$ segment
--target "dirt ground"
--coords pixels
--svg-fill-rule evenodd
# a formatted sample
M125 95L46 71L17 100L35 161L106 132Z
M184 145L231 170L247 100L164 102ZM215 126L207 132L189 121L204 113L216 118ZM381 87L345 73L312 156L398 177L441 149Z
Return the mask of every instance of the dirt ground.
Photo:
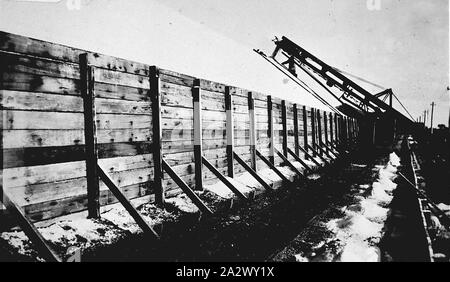
M356 186L360 184L364 185L373 181L377 174L372 170L375 165L387 162L388 151L383 150L369 155L363 152L356 152L348 159L341 161L310 176L308 180L290 184L271 192L260 194L252 203L246 203L236 200L220 200L210 192L202 195L203 200L208 203L214 202L216 213L212 216L202 216L198 213L182 213L178 210L168 210L169 213L177 214L176 219L156 226L157 232L161 234L161 239L157 241L140 233L136 234L128 233L112 244L93 246L82 253L81 261L263 261L273 259L274 255L281 252L302 232L309 232L309 241L305 247L305 251L316 239L325 238L329 231L320 227L304 229L319 217L322 221L341 217L340 207L352 204L355 200ZM30 260L30 258L12 254L1 260ZM292 260L292 254L285 253L285 260ZM327 247L328 252L333 249L332 241Z
M279 189L271 193L262 194L250 204L239 202L224 201L214 216L201 218L197 215L185 215L178 222L171 224L165 224L162 228L162 238L158 243L141 235L133 235L115 245L102 248L83 254L83 260L90 261L200 261L262 261L269 260L274 253L282 249L294 239L315 216L329 210L330 206L340 206L350 204L354 199L353 195L355 184L371 182L375 176L372 168L375 163L386 162L387 154L379 152L382 157L375 158L370 161L366 158L362 159L360 154L355 154L353 158L344 163L340 163L321 171L306 182L293 184ZM329 212L322 215L331 218L340 216L339 212ZM328 231L317 229L317 239ZM361 163L365 164L357 167L350 163Z

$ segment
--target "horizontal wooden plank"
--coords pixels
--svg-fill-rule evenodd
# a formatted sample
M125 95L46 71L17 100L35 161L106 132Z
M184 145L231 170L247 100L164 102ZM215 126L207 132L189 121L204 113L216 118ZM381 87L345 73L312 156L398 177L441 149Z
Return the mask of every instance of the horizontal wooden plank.
M194 158L193 151L189 151L185 152L181 152L171 153L164 152L163 156L165 160L173 166L194 162ZM226 158L226 148L217 148L219 149L204 150L203 155L210 160L224 158ZM242 155L249 154L250 152L249 146L244 146L240 147L236 147L234 151Z
M16 201L19 205L24 206L31 204L37 204L43 202L73 197L87 193L87 183L85 177L78 177L80 178L70 179L48 183L43 183L16 187L5 189ZM109 172L110 177L116 182L119 187L125 187L149 182L153 177L153 169L150 167L144 167L142 168L113 172ZM100 190L107 190L108 188L100 181Z
M43 202L41 203L28 205L23 207L28 216L34 221L40 221L76 212L82 211L87 209L87 194L77 196ZM141 194L145 193L150 194L152 189L151 183L148 182L142 183L119 188L128 199L135 199L144 196ZM109 204L117 203L117 200L109 190L102 190L100 193L100 205L103 206Z
M76 63L78 63L79 55L86 51L79 49L63 45L44 41L27 37L0 31L0 50L11 52L27 54L39 57L49 58L51 59Z
M40 58L33 57L21 54L17 54L0 51L0 60L2 63L0 70L7 72L12 72L23 73L48 76L64 78L79 79L80 77L80 73L79 66L73 63L56 61L48 59Z
M7 168L3 169L3 179L4 187L7 188L30 185L37 184L58 182L63 180L79 178L85 176L85 161L79 161L53 164L25 167ZM143 154L139 155L99 159L98 161L107 172L115 172L148 167L153 165L152 158L152 154Z
M1 88L5 89L22 91L41 92L50 93L71 95L75 95L80 96L80 91L79 80L72 79L66 78L59 78L47 76L22 73L16 73L2 72L1 77L3 80Z
M163 106L161 110L161 118L166 119L164 118L177 119L193 119L193 110L191 109L186 108L170 107ZM225 121L226 119L226 115L225 111L221 111L203 110L202 113L202 119L204 120L217 121Z
M4 32L0 32L0 50L17 53L25 54L38 57L46 58L59 61L70 62L78 64L79 60L79 55L83 53L88 53L89 63L96 66L112 70L137 74L142 75L149 75L149 66L144 64L123 59L86 51L81 49L71 47L60 44L40 40Z
M1 107L4 109L19 110L34 110L54 112L83 112L83 99L79 96L60 95L47 93L31 92L8 90L0 90Z
M60 146L79 145L84 144L84 131L81 129L78 130L7 130L3 131L3 148L38 147ZM127 142L150 141L152 140L152 132L150 128L146 128L142 129L125 129L97 130L97 142L100 143Z
M2 110L3 118L3 128L8 130L25 129L83 129L84 125L84 117L82 113L45 112L36 111ZM96 114L97 129L116 129L139 128L147 128L151 127L151 115L103 114Z
M102 54L89 52L88 55L88 61L91 65L113 71L126 73L139 75L144 76L149 76L149 70L150 66L145 64L124 59L110 56Z
M174 140L172 141L181 140L193 140L193 129L184 129L181 128L177 129L163 129L162 134L163 140ZM206 139L226 139L226 129L220 128L222 129L212 129L206 128L202 130L202 136ZM234 138L249 138L249 128L244 129L236 128L234 131ZM258 129L256 132L258 138L267 137L267 129Z
M95 68L94 73L95 82L96 81L104 83L134 87L148 89L150 88L149 76L145 76L127 73L122 72L118 71L114 71L101 68Z
M1 105L4 109L19 110L30 110L56 112L83 112L83 100L81 97L64 95L18 91L4 90L0 90ZM98 98L95 100L96 110L97 113L135 114L151 114L151 106L149 102L143 101L139 102L135 101L117 100Z
M225 93L225 89L226 85L221 83L216 82L207 80L205 79L200 79L200 85L201 89L205 91L209 91L219 93Z
M195 79L195 77L179 73L161 68L160 71L160 77L161 81L175 84L189 87L193 87L193 83Z
M150 101L149 89L140 88L132 87L121 85L96 82L95 82L94 86L95 92L95 97L100 98L113 99L117 99L123 101Z
M85 156L84 145L74 145L72 146L37 147L3 149L3 155L4 159L3 166L5 168L42 165L49 164L70 162L84 160ZM120 142L116 143L98 144L98 154L99 158L107 158L123 156L129 156L141 154L149 154L152 150L152 144L149 142Z

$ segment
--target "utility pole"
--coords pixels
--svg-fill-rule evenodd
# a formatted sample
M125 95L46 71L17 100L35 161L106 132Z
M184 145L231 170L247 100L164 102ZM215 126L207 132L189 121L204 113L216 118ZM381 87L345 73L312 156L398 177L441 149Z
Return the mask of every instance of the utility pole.
M448 126L450 132L450 106L449 108L449 117ZM450 86L447 86L447 90L449 94L449 104L450 102Z
M424 110L424 126L426 129L426 124L427 112L428 111Z
M431 104L431 126L430 124L431 130L431 134L433 134L433 122L434 108L435 104L433 101Z

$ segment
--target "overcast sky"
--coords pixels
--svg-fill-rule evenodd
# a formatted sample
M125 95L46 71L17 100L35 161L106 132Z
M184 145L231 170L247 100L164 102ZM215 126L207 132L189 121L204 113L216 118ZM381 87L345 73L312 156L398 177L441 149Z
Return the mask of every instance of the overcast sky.
M437 103L435 117L439 123L448 123L449 105L449 94L446 88L449 84L449 0L380 0L380 10L368 10L366 0L285 0L281 1L269 0L192 0L188 1L172 0L157 0L185 15L233 39L252 47L268 50L273 48L271 40L274 35L285 35L329 64L393 90L415 118L426 109L431 109L431 101ZM367 90L376 92L381 90L366 85Z
M286 87L295 87L287 82L276 89L271 86L281 84L269 65L252 52L252 48L258 48L270 53L273 48L272 37L285 35L329 64L394 90L415 118L428 108L433 100L437 103L435 111L435 123L448 123L449 95L446 89L449 84L449 45L448 0L380 0L380 10L369 10L366 0L169 0L132 1L102 0L82 1L81 9L69 9L65 0L54 3L33 3L10 0L0 0L0 29L6 31L25 35L149 63L155 62L171 69L252 89L285 92ZM229 74L236 62L243 62L238 69L249 76L253 73L254 78L243 80L241 73ZM370 86L362 85L375 94L379 90ZM197 68L192 69L193 62L197 62Z

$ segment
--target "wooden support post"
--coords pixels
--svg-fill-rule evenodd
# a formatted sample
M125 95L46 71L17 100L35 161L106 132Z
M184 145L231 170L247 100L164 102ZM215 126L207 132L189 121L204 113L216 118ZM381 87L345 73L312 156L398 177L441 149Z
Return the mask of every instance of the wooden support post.
M267 190L273 190L271 186L264 181L257 173L257 172L250 167L239 155L234 152L235 159L237 160L240 165L244 167L260 184ZM256 155L256 150L255 153Z
M331 156L326 150L321 147L324 146L326 147L326 144L325 146L323 142L321 146L317 146L317 147L321 153L323 158L323 155L325 155L331 159L332 160L335 158Z
M256 153L259 158L270 168L284 181L286 182L290 182L290 180L278 170L272 162L264 157L259 150L256 150Z
M39 231L35 226L28 218L22 209L3 191L3 187L0 187L0 190L2 190L2 197L0 197L0 203L3 203L5 207L17 221L18 224L27 237L28 237L38 252L39 256L40 256L48 262L61 262L62 260L57 254L47 243L44 238Z
M345 127L347 143L349 144L351 143L351 139L350 124L349 126L350 122L350 118L348 117L346 117L345 122Z
M338 127L339 131L339 145L342 146L344 145L343 130L342 123L343 125L343 117L341 116L340 115L338 120L339 124L339 129Z
M316 151L316 156L318 156L325 164L329 164L329 163L320 153L319 155ZM316 148L314 148L311 146L309 146L312 151L313 151L314 153L317 148L321 149L320 146L316 146Z
M352 125L351 123L352 129L352 137L354 140L355 141L356 141L355 126L355 120L356 119L352 118Z
M254 101L253 97L252 92L248 92L248 100L249 122L250 152L250 156L251 168L256 171L257 170L256 153L256 123L254 107Z
M334 144L339 144L339 139L338 124L338 116L335 112L334 116L334 120L335 132L335 137Z
M338 148L335 144L329 143L331 147L332 148L337 152L341 154L341 153L348 154L349 154L349 152L343 148L341 147L342 148Z
M319 147L321 146L323 142L322 130L322 122L321 117L320 110L317 110L317 115L318 135L317 146ZM323 153L321 149L319 153L322 157L323 155Z
M352 132L353 134L352 127L352 118L349 118L348 121L348 128L349 138L352 143L353 141L353 136Z
M303 126L304 142L303 151L306 152L305 155L305 159L308 160L308 155L310 154L307 154L308 150L308 145L307 147L308 141L308 130L307 123L308 125L307 117L307 113L306 106L303 106Z
M300 147L300 149L305 155L305 156L318 166L322 166L321 165L318 161L314 159L312 155L311 156L307 150L306 152L306 149ZM307 147L308 149L310 145L306 145Z
M100 218L99 188L97 167L98 155L97 151L96 122L95 94L94 91L94 68L89 65L87 53L84 53L79 55L80 73L80 81L81 95L83 99L84 113L84 129L85 141L86 163L87 192L88 202L88 218Z
M282 152L285 157L287 157L287 143L288 139L287 128L287 112L286 101L284 100L281 101L282 119L282 140L283 138L282 147Z
M110 190L117 199L133 218L139 226L145 233L150 234L157 239L161 238L156 232L135 208L122 192L118 186L114 182L101 167L97 165L98 172L100 178L104 183Z
M348 116L346 119L346 132L347 132L346 134L348 142L349 144L352 141L351 138L350 124L351 120Z
M158 206L164 207L165 199L165 193L164 188L162 184L163 175L162 160L162 149L161 142L162 138L161 115L161 104L160 81L159 69L155 66L150 66L150 92L152 107L152 134L153 149L154 175L154 181L155 201Z
M175 182L192 201L201 211L207 214L213 214L213 213L203 202L191 188L184 182L170 166L165 160L162 160L163 169L164 169Z
M221 181L233 192L240 198L244 200L248 200L248 198L239 190L224 176L204 157L202 157L202 161L205 166Z
M346 142L349 143L350 141L349 126L349 118L347 117L345 117L344 126L345 126L344 131L345 129L345 134Z
M298 115L298 111L297 104L294 104L293 107L294 128L294 150L296 155L298 156L299 154L299 146L300 148L299 139L299 134Z
M226 85L225 92L225 97L226 119L226 129L227 147L226 151L227 159L227 171L229 177L234 177L234 153L233 155L234 149L234 125L233 114L232 95L230 92L230 87Z
M329 116L329 122L330 122L329 126L330 130L329 129L330 135L330 141L328 142L333 143L334 141L334 137L333 130L334 132L333 125L333 115L330 111Z
M194 151L195 173L195 190L203 191L203 176L202 172L203 164L202 166L203 160L202 162L203 157L202 152L202 130L201 99L200 80L195 78L192 90L193 100L193 108L194 114L193 112L194 135Z
M325 111L323 115L324 133L324 140L322 144L325 145L328 143L328 123L327 114ZM327 153L328 151L328 146L325 146Z
M347 118L346 126L345 128L347 131L347 138L349 143L351 143L353 141L352 136L351 125L352 119L348 117Z
M267 98L268 119L268 127L269 147L269 160L271 164L275 164L275 158L274 160L275 155L274 146L274 131L273 112L273 108L272 97L269 95Z
M311 148L311 147L314 148L316 147L316 126L315 113L315 109L313 108L311 108L311 122L312 142L312 146L308 146ZM316 153L317 154L315 150L313 150L312 153L313 153L313 157L316 157Z
M329 145L330 144L328 141L327 143L323 143L323 147L325 147L325 154L332 159L337 159L338 157L338 156Z
M342 116L340 115L339 114L337 122L338 128L338 145L341 146L342 146L343 142L342 125Z
M289 148L288 147L288 152L293 156L295 160L302 164L303 168L304 166L306 170L311 173L312 171L312 169L294 152Z
M286 164L298 175L302 178L305 178L304 174L297 169L287 158L283 153L276 149L276 152L283 161Z

